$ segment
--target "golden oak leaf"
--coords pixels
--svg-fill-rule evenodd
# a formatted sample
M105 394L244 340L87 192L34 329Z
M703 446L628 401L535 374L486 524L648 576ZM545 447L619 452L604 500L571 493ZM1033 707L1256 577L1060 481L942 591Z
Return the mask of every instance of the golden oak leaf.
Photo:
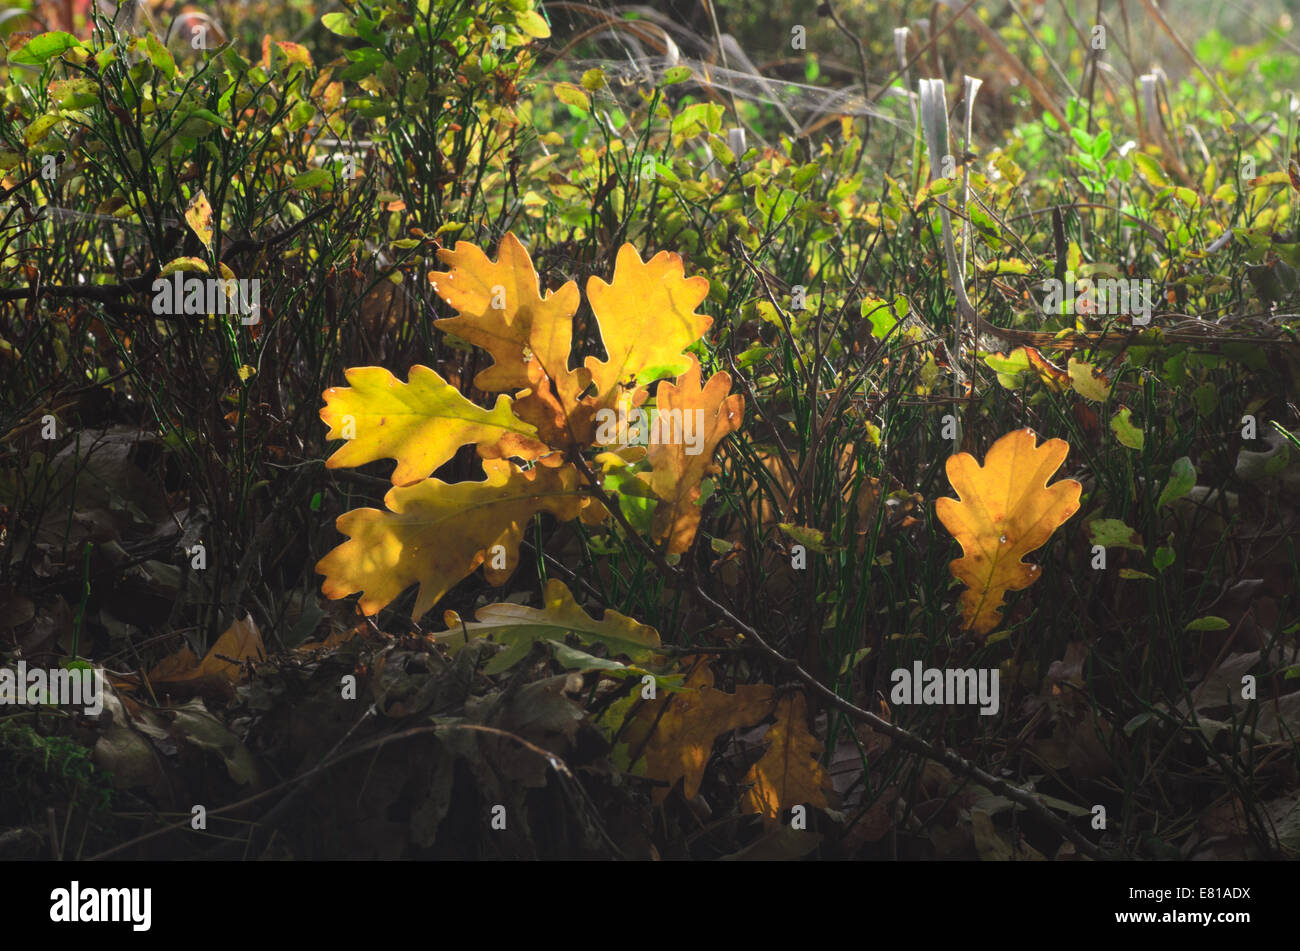
M824 747L807 728L805 699L801 693L793 693L778 701L776 721L766 735L767 750L751 769L743 781L751 785L742 799L742 810L763 815L764 825L770 825L780 820L783 810L799 805L828 808L825 790L829 783L829 776L819 761Z
M535 439L536 429L511 413L511 398L501 395L492 410L483 409L467 399L430 368L418 365L411 367L408 383L403 383L382 367L359 367L346 370L349 387L333 387L324 392L325 405L319 416L330 428L327 439L348 439L325 463L328 468L359 466L378 459L391 458L398 461L392 476L393 485L409 485L425 479L454 455L460 446L475 443L484 459L511 456L531 460L546 452L546 447Z
M662 802L680 778L687 800L697 795L716 737L739 727L755 724L770 714L776 691L769 685L739 685L734 695L714 689L712 670L703 662L689 675L683 692L661 693L658 699L644 703L622 731L628 749L645 776L668 783L668 787L656 787L652 797L655 803Z
M375 614L414 583L420 586L412 617L422 617L449 589L486 560L485 575L494 586L505 582L518 564L518 545L533 515L548 511L563 521L577 517L589 499L579 493L580 475L572 465L524 471L505 460L484 460L486 481L449 484L433 477L411 486L393 487L383 499L388 512L364 507L339 516L336 528L350 538L317 562L316 572L326 576L321 589L328 598L337 599L361 590L360 608L367 615ZM492 549L499 544L505 549L505 569L492 568Z
M442 249L437 254L451 270L428 274L438 294L459 313L457 317L437 320L434 326L488 351L495 363L477 374L473 385L489 393L527 389L514 406L516 415L538 427L544 440L558 446L574 441L563 437L566 426L556 424L556 417L565 421L591 380L585 368L569 369L573 317L581 300L577 286L572 280L542 298L537 275L527 251L512 233L507 233L498 247L498 260L492 262L482 250L466 242L457 242L454 250Z
M599 622L586 613L563 583L555 579L549 579L544 590L544 608L538 609L512 603L487 604L476 612L477 622L457 624L450 618L448 631L434 635L434 640L446 644L453 654L468 643L467 638L489 638L508 647L486 666L484 673L495 673L505 670L526 655L536 641L562 640L571 633L586 643L604 645L611 656L625 656L636 665L656 661L661 639L655 629L609 608Z
M617 254L612 284L593 276L587 283L587 298L598 319L607 360L588 357L584 363L596 385L597 402L607 406L618 384L631 380L645 384L661 377L674 377L688 370L689 362L684 350L701 338L713 319L694 310L708 295L709 281L701 276L685 278L681 256L664 251L644 263L632 244L624 244Z
M964 556L949 563L952 575L967 586L961 595L963 625L982 638L1000 623L1003 593L1026 588L1039 578L1040 567L1024 563L1021 557L1044 545L1055 529L1078 510L1081 484L1068 478L1046 485L1069 453L1068 443L1054 438L1037 447L1034 431L1020 428L1001 437L989 450L982 468L969 453L958 453L948 458L945 471L961 499L937 498L936 515L962 546Z
M701 480L713 470L712 456L720 441L740 426L743 420L744 400L740 394L728 395L732 381L726 372L718 372L701 388L701 369L697 359L689 356L690 368L674 383L662 381L657 390L657 409L659 416L658 441L652 436L648 450L652 471L641 475L661 501L655 510L652 533L656 540L669 539L668 553L682 553L689 549L700 523L701 510L698 504Z

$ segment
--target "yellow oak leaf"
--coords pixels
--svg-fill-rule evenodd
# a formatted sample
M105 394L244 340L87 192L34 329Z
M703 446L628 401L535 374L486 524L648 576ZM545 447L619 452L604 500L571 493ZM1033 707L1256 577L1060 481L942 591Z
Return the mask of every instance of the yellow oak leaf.
M765 826L769 826L780 820L783 811L799 805L828 809L825 790L829 783L829 776L819 761L824 748L807 727L805 698L801 693L793 693L778 701L776 721L765 736L767 748L764 754L751 768L744 781L750 785L741 802L743 811L762 815Z
M321 591L333 600L361 590L360 609L369 616L378 612L413 583L420 585L412 617L418 620L455 584L483 563L488 581L497 586L509 578L518 564L518 545L534 514L548 511L563 521L577 517L590 500L579 493L581 477L572 464L556 468L535 467L527 472L506 460L484 460L486 481L448 484L434 477L410 486L393 487L383 499L388 511L366 508L350 511L338 517L336 527L350 539L329 552L316 564L316 572L325 576ZM496 567L493 549L500 544L505 567Z
M618 384L630 381L649 383L660 377L676 377L690 367L684 350L701 338L713 319L694 310L708 295L709 281L701 276L685 278L681 256L664 250L645 263L631 244L624 244L617 254L612 284L593 276L587 283L587 298L600 323L601 337L608 356L604 361L589 356L584 363L596 385L598 404L607 405Z
M573 317L581 300L576 283L569 281L556 291L541 295L538 275L525 248L511 232L501 240L496 261L468 242L457 242L454 250L442 249L437 254L451 270L428 274L437 293L458 312L458 317L436 320L435 327L488 351L495 363L477 374L473 385L488 393L527 389L515 405L515 414L538 427L544 440L553 445L566 445L578 440L563 437L563 427L554 426L555 413L565 421L591 380L586 369L569 369ZM542 404L554 403L558 397L559 407Z
M1050 485L1046 484L1068 455L1069 447L1063 439L1051 439L1038 446L1032 429L1018 429L1001 437L988 451L983 468L969 453L958 453L947 459L946 474L961 499L937 498L935 514L962 546L964 556L949 563L952 575L967 586L961 595L963 625L982 639L1001 622L1001 608L1005 591L1025 589L1040 577L1040 567L1022 562L1022 557L1042 546L1056 529L1079 509L1081 483L1067 478Z
M668 553L682 553L689 549L701 521L701 509L698 503L701 480L714 469L712 455L721 440L741 426L745 401L740 394L728 395L732 381L726 372L718 372L701 388L701 369L697 358L690 356L688 370L674 383L664 380L657 388L658 440L651 439L647 453L653 471L641 475L661 501L654 512L652 535L658 542L668 538Z
M559 580L549 579L544 590L544 606L540 609L512 603L489 604L477 610L475 623L453 623L455 618L448 618L449 630L435 635L433 639L444 644L454 653L474 638L489 638L508 647L494 658L484 670L490 674L505 670L526 655L536 641L562 640L571 633L585 643L605 645L611 657L625 656L636 665L659 661L660 637L655 629L611 609L597 622L577 603L569 589Z
M770 685L739 685L734 695L714 689L712 670L702 662L688 677L684 691L660 694L657 700L643 702L637 712L625 725L621 735L633 760L633 772L670 784L655 789L652 796L654 803L662 802L678 780L682 781L684 794L688 800L696 797L717 736L734 729L757 723L770 714L775 692Z
M537 430L511 413L511 398L501 395L491 411L475 405L428 367L417 365L410 368L409 383L403 383L383 367L359 367L346 370L349 387L333 387L324 392L325 405L319 416L330 428L326 438L348 440L326 462L327 468L351 467L386 458L398 460L392 476L393 485L409 485L421 481L450 459L461 445L476 443L483 458L517 457L530 461L548 451L535 437Z

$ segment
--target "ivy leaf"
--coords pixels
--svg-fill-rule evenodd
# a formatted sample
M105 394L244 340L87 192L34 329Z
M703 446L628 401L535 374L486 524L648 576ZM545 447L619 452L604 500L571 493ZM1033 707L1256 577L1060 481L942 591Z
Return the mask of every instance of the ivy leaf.
M533 515L548 511L563 521L577 517L590 500L579 493L580 476L572 464L557 468L537 467L526 472L505 460L485 460L486 481L449 484L434 478L409 486L393 487L384 498L387 512L367 507L342 514L335 523L339 531L350 538L317 562L316 572L325 576L321 591L334 600L361 591L359 606L364 614L374 615L415 582L420 586L412 617L421 618L453 585L491 557L494 546L503 546L506 568L494 568L489 560L484 569L488 582L497 586L509 578L518 564L518 546Z
M704 387L700 386L701 370L698 360L692 355L689 359L690 367L675 384L665 381L658 384L657 405L660 422L660 440L649 445L648 458L653 471L641 475L661 501L655 511L652 532L656 541L669 540L668 554L681 553L689 549L701 521L700 484L702 479L716 470L711 458L721 440L740 427L743 420L744 399L740 394L728 395L731 385L729 373L716 373ZM688 420L695 443L690 446L684 437ZM679 427L669 433L683 438L663 439L670 424Z
M744 812L762 814L765 827L780 821L783 810L802 804L818 808L829 808L824 789L829 785L829 777L819 760L823 752L822 745L808 729L806 721L806 703L802 693L792 693L777 703L777 719L766 735L767 749L763 756L752 766L744 781L750 785L741 802Z
M454 654L471 639L486 638L507 646L507 650L497 655L485 668L486 673L498 673L507 669L526 655L535 641L562 641L567 635L573 634L586 644L601 644L607 648L611 657L624 656L636 664L662 662L659 656L660 638L655 629L610 609L599 622L586 613L563 583L555 579L549 579L544 590L544 607L539 609L511 603L490 604L478 609L475 622L461 624L453 612L447 612L448 631L433 635L434 639L446 645Z
M409 382L404 384L384 367L357 367L345 371L349 387L333 387L324 392L325 405L319 416L330 427L326 439L349 439L325 462L328 468L359 466L382 458L398 460L391 479L396 486L411 485L430 476L465 444L477 444L481 457L491 459L513 456L532 461L547 450L534 438L537 430L511 413L511 398L501 395L490 412L474 404L430 368L418 364L410 369Z
M651 800L657 804L663 801L676 783L681 780L687 800L696 798L716 737L737 728L756 724L770 714L774 697L774 688L769 685L739 685L734 695L713 688L713 671L703 662L689 676L682 692L662 695L657 700L644 702L621 729L633 772L669 784L655 788Z
M624 244L617 255L612 284L593 276L587 283L587 298L598 319L607 360L587 357L584 363L596 387L598 404L609 405L616 386L625 380L645 384L662 377L675 377L690 370L691 360L683 351L702 337L713 319L694 310L707 297L710 283L702 276L686 278L681 257L675 253L661 252L645 263L631 244Z
M1001 437L989 450L982 468L969 453L958 453L947 459L946 472L961 501L945 497L936 500L936 515L962 546L964 556L950 563L951 574L967 586L961 595L963 626L982 638L999 625L1004 592L1026 588L1039 578L1040 568L1022 562L1022 557L1045 544L1052 532L1078 510L1082 486L1073 479L1062 479L1048 487L1047 482L1063 462L1070 448L1064 440L1051 439L1036 447L1036 435L1029 429L1018 429Z

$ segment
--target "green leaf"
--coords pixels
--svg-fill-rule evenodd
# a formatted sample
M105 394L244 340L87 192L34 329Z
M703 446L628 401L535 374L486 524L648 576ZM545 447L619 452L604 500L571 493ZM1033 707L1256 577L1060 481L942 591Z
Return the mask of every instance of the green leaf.
M1130 449L1141 450L1144 446L1144 433L1132 424L1131 411L1126 407L1122 407L1109 424L1117 439L1120 443Z
M1159 496L1157 507L1161 508L1184 497L1195 486L1197 473L1189 458L1185 456L1176 460L1172 465L1170 479Z
M206 274L210 272L207 263L198 257L179 257L167 263L159 272L159 277L166 277L178 271L194 271Z
M206 108L199 108L191 111L181 120L182 124L190 120L197 119L202 120L227 129L233 131L235 127L215 113Z
M175 61L169 50L161 43L155 37L152 33L147 33L145 37L146 50L152 64L170 80L176 76L177 70Z
M11 64L26 65L40 65L74 47L81 47L81 43L71 34L59 31L37 34L19 49L9 55L8 59Z
M515 23L523 32L534 38L543 39L550 37L551 31L547 21L536 11L529 10L515 14Z
M824 553L836 547L827 542L824 535L820 530L788 523L779 523L779 529L809 550L820 553Z
M1169 181L1162 168L1154 157L1144 152L1133 152L1132 156L1140 174L1150 184L1157 187L1169 186Z
M865 297L861 303L860 309L861 316L869 320L872 328L872 335L878 339L883 339L888 332L896 325L897 321L888 302L874 297Z
M558 100L565 104L585 111L590 108L588 96L582 89L570 83L562 83L554 85L554 92Z
M552 639L547 642L553 647L555 658L564 669L582 671L599 670L611 676L622 678L629 677L641 678L648 676L653 677L657 688L673 692L683 692L685 676L678 674L664 676L635 665L627 665L614 660L598 657L557 640Z
M56 114L45 114L36 119L24 130L23 137L24 143L29 147L39 143L46 138L56 125L65 120L63 116Z
M326 29L337 35L345 37L355 37L359 34L352 25L350 17L346 14L341 12L332 12L324 15L320 20Z
M839 671L839 675L844 675L858 666L864 658L871 653L872 647L864 647L857 650L850 654L845 655Z
M997 375L999 384L1008 389L1015 390L1020 388L1020 374L1031 369L1028 355L1024 347L1018 347L1009 354L989 353L984 357L984 361Z
M1153 564L1161 573L1174 563L1176 556L1174 551L1171 547L1165 546L1160 546L1153 555Z
M95 104L98 100L96 82L88 78L75 78L52 81L49 86L49 91L51 98L57 101L62 108L75 109L82 109Z
M1186 626L1185 631L1189 632L1200 631L1216 631L1229 629L1230 625L1226 619L1216 616L1204 616L1191 622Z
M1154 576L1144 572L1133 569L1125 568L1119 570L1119 576L1124 579L1135 580L1155 580Z
M291 180L291 187L295 190L308 190L332 183L333 175L328 169L320 168L307 171L297 175Z
M679 83L688 80L692 77L692 71L690 67L682 65L669 68L664 73L660 84L665 86Z
M1068 359L1067 370L1072 386L1076 392L1088 399L1098 402L1104 402L1109 396L1109 383L1097 370L1095 366L1072 357Z
M1093 545L1100 545L1106 548L1119 547L1146 552L1140 535L1121 520L1112 518L1094 519L1090 524L1090 540Z
M608 608L602 620L597 621L578 605L568 588L556 579L549 579L544 592L545 608L537 609L510 603L491 604L478 609L476 622L463 623L448 611L448 631L433 635L436 641L443 643L454 653L465 644L465 633L471 638L490 638L508 645L507 651L494 657L485 669L486 673L499 673L527 655L534 641L562 641L567 635L576 635L583 643L604 645L613 656L624 655L635 664L656 662L661 645L658 634L654 629Z
M1144 712L1136 715L1124 725L1123 730L1125 734L1131 736L1139 728L1154 719L1154 715L1148 712Z

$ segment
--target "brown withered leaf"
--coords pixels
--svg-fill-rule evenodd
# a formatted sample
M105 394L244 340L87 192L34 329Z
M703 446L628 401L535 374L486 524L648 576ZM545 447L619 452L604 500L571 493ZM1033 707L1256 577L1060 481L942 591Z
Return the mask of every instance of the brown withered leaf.
M635 757L634 771L670 785L654 789L653 798L656 803L662 802L677 781L681 779L685 798L696 798L716 738L723 733L759 722L771 712L775 689L768 685L739 685L734 695L713 688L713 673L707 664L700 664L688 677L685 692L661 693L658 700L645 703L622 730L630 754Z
M266 653L260 632L251 615L233 623L210 648L201 662L188 646L160 661L149 674L149 681L157 692L177 692L177 688L184 692L229 695L234 685L246 678L247 664L265 659Z

